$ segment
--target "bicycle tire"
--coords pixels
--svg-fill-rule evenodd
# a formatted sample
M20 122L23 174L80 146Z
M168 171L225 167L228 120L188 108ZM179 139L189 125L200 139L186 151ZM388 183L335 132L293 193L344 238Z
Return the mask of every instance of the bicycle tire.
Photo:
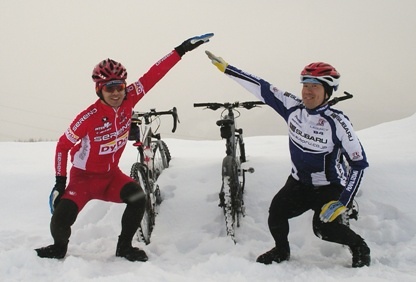
M154 201L151 200L152 194L152 188L147 177L147 167L141 163L137 162L132 165L130 176L140 184L146 195L146 204L144 214L139 227L136 233L139 241L143 241L146 245L150 243L150 239L155 223L156 214Z
M171 160L171 154L169 149L166 143L162 140L161 141L162 145L165 153L167 162L167 166L165 167L169 167L169 164Z
M245 181L245 177L244 172L241 167L241 164L247 161L246 159L245 146L241 135L237 135L235 136L236 140L235 146L236 154L236 159L239 160L238 167L238 174L241 188L242 192L241 191L242 195L244 193Z
M163 170L167 168L169 165L165 150L165 148L162 142L163 141L157 140L159 141L152 141L153 159L153 166L152 171L153 179L155 180L159 177Z
M235 243L235 226L239 227L240 225L239 221L242 214L242 192L240 184L239 175L239 164L234 158L230 156L226 156L223 160L222 169L222 185L220 195L220 206L222 206L225 218L227 235L229 235Z
M240 156L239 155L240 163L242 163L246 162L245 144L244 143L241 135L236 135L237 142L236 143L236 151L239 152Z

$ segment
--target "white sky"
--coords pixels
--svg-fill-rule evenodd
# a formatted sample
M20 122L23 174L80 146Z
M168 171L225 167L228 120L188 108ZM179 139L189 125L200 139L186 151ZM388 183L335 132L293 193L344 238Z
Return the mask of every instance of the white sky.
M128 82L132 82L148 70L151 65L187 38L208 32L215 32L211 42L184 56L183 60L137 105L136 110L178 108L181 123L175 135L170 134L171 120L162 121L166 127L165 136L186 139L219 139L219 133L215 122L220 113L206 112L193 108L193 102L216 102L253 100L254 96L216 70L203 53L206 49L222 57L231 64L257 75L296 95L300 94L299 73L306 64L315 61L325 61L335 66L341 74L340 94L346 90L355 95L354 99L341 103L337 106L349 116L357 131L389 120L399 119L415 114L416 97L412 92L416 71L416 31L416 1L360 0L339 1L321 0L276 1L262 0L253 1L239 0L115 1L106 0L72 1L40 0L1 0L0 5L0 77L2 84L0 107L0 141L7 141L37 138L56 140L78 113L96 100L91 74L93 67L101 60L109 57L125 64L129 74ZM286 134L286 128L281 118L268 107L244 112L239 122L247 136Z

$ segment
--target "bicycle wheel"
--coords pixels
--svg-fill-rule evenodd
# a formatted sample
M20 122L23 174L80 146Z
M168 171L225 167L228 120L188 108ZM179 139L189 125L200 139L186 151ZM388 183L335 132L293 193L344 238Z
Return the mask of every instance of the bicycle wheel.
M147 168L142 163L136 162L132 166L130 175L134 180L138 182L144 191L146 195L146 202L145 211L139 227L137 233L138 240L143 242L146 244L150 244L150 239L155 223L156 212L155 211L155 202L152 198L154 197L151 185L147 177L147 172L146 174Z
M153 154L153 161L152 176L155 181L160 175L164 169L169 167L170 155L169 149L168 148L165 142L158 140L159 141L154 141L151 143Z
M242 134L242 130L240 128L241 133L239 134L236 134L236 153L238 156L239 161L240 159L240 163L242 163L246 162L245 143L244 145L243 139L241 134Z
M169 167L169 164L171 160L171 155L168 147L166 143L162 140L161 139L162 147L164 150L164 152L166 156L167 164L166 168Z
M236 156L238 171L238 178L240 183L241 191L241 202L242 200L242 194L244 193L245 181L245 176L244 172L241 167L241 163L247 162L246 161L245 144L244 144L241 133L240 134L236 134L235 139L235 148Z
M226 156L223 160L222 169L222 185L220 195L220 205L223 209L224 214L225 218L227 235L229 235L235 243L235 226L239 227L239 221L242 214L242 194L238 172L239 168L239 164L234 158L230 156Z

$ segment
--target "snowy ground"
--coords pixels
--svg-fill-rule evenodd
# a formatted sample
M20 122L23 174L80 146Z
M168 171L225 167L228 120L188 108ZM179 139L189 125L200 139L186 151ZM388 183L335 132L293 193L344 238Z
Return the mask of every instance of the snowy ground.
M221 185L220 166L224 151L223 141L192 141L172 139L166 140L172 154L171 166L161 174L159 182L164 198L150 245L134 244L143 248L150 257L147 263L134 263L114 256L116 243L120 228L120 218L125 206L97 201L90 202L82 212L73 227L68 253L64 260L41 259L37 257L34 248L50 244L48 195L54 183L53 159L55 142L27 143L2 142L0 146L1 223L0 228L0 281L240 281L402 281L416 281L416 191L415 187L416 147L416 114L409 118L384 124L357 132L367 152L370 164L357 199L360 207L359 221L351 221L352 228L365 238L372 251L372 266L358 269L351 268L351 256L348 250L342 246L322 241L313 235L310 212L292 220L290 238L292 253L291 261L267 266L255 263L256 256L274 246L267 227L267 212L271 199L287 178L290 168L286 136L251 137L245 139L249 165L255 168L256 172L247 176L245 200L247 214L237 232L238 244L234 244L225 234L223 215L218 205L218 193ZM127 174L136 157L135 149L129 144L121 163L122 168Z

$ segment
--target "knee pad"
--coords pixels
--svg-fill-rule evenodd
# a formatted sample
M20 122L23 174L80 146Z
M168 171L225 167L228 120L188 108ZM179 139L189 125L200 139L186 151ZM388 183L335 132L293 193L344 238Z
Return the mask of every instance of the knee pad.
M130 182L123 186L123 187L120 192L120 197L122 201L128 204L137 203L143 203L146 201L145 194L143 190L137 182Z

